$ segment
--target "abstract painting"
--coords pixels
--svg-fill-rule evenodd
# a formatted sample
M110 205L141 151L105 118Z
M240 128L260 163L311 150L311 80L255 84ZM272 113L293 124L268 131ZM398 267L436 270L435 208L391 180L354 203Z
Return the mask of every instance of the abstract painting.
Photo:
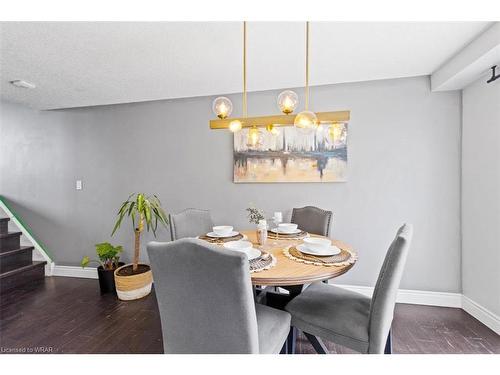
M234 183L275 183L298 182L342 182L347 180L347 137L348 123L329 125L321 125L316 132L305 134L292 126L274 128L272 132L262 128L257 129L245 128L234 134L234 148L233 152L234 178Z

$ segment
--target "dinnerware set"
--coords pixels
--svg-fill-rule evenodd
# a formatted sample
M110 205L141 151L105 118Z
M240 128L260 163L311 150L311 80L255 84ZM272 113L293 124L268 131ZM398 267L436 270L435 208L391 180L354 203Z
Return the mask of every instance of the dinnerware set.
M308 237L303 239L303 244L298 245L297 248L300 252L311 255L320 256L330 256L339 254L341 251L339 248L331 244L331 240L324 238L312 237Z
M331 256L339 254L341 251L338 247L334 246L329 239L316 237L306 237L301 244L297 245L297 250L305 254L317 256ZM263 253L259 250L254 248L252 243L244 238L243 240L230 241L223 243L223 247L235 251L243 252L251 260L259 258ZM212 232L207 233L205 236L216 239L221 239L233 237L239 235L239 232L235 231L234 230L233 226L223 225L212 227ZM298 225L293 223L279 223L276 227L269 230L275 234L290 235L297 234L302 232ZM275 222L279 222L281 220L275 220Z

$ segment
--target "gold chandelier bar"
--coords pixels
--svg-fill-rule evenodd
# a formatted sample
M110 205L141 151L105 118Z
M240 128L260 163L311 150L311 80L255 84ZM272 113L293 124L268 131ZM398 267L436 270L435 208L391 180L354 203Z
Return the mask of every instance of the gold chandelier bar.
M231 122L235 120L241 121L243 128L254 127L252 126L263 127L271 124L275 126L293 126L294 124L295 115L274 115L270 116L249 117L218 119L210 120L210 129L228 129ZM316 114L320 123L333 123L346 122L350 120L350 111L337 111L333 112L316 112Z

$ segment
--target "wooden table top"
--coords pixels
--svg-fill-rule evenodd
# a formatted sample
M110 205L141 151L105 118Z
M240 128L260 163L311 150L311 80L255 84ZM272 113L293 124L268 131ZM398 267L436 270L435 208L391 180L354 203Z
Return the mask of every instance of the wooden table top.
M252 285L280 286L295 285L301 285L319 281L326 280L342 275L352 268L353 264L342 266L320 266L302 263L287 258L283 253L285 247L302 243L302 240L281 240L268 239L266 244L264 250L274 255L277 261L275 266L268 270L251 273ZM256 230L251 231L241 231L241 233L247 236L249 241L253 242L258 248ZM351 246L339 240L332 240L333 244L341 249L352 250Z

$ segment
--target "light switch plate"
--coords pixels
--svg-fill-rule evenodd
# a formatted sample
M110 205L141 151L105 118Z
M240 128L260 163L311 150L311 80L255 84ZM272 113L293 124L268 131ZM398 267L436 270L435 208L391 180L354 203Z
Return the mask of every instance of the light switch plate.
M82 190L82 180L76 180L76 190Z

